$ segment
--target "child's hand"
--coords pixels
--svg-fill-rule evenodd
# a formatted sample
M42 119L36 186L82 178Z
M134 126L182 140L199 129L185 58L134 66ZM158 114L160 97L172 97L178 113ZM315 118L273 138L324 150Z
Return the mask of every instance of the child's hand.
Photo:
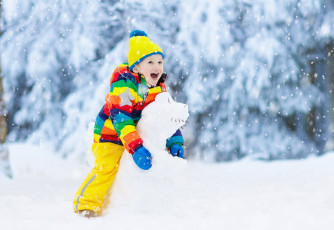
M184 151L183 147L177 144L175 144L170 147L170 151L171 155L181 157L179 158L184 158Z
M136 163L138 167L144 170L147 170L151 168L152 164L152 156L150 152L144 147L142 146L143 147L139 147L133 154L133 159L135 163Z

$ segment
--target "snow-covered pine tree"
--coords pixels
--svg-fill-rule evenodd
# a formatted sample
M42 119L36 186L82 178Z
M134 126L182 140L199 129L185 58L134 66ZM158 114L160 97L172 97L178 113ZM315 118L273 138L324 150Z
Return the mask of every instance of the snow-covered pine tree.
M11 118L10 136L13 140L28 138L36 142L50 141L50 145L57 146L62 154L67 155L79 151L89 151L84 145L83 133L87 133L87 124L93 121L103 102L108 89L109 78L114 68L126 59L129 32L133 29L141 29L147 31L152 40L158 42L166 54L165 65L168 75L167 84L171 93L180 101L188 103L191 112L190 123L185 131L188 152L192 154L198 153L203 157L219 161L237 159L249 154L268 159L304 157L310 153L322 153L328 130L318 124L327 124L328 116L318 116L316 111L325 112L322 105L327 104L325 89L321 88L327 82L321 82L322 74L317 70L319 62L313 60L321 50L322 44L329 44L333 39L333 10L327 0L311 1L292 0L222 1L167 1L159 2L131 0L119 1L54 1L30 0L22 2L15 0L8 0L3 3L5 8L3 22L5 31L0 41L2 53L6 87L9 100L8 110ZM314 75L320 76L315 84ZM307 125L311 119L315 126Z
M8 148L6 144L7 132L7 121L6 123L7 118L5 102L4 97L3 82L3 78L1 64L1 56L0 59L0 172L4 174L9 177L12 177L12 174L10 166L9 157L9 152ZM2 0L0 0L0 38L2 34L2 23L1 25L2 19Z
M291 158L300 158L312 153L323 153L328 131L325 125L320 124L328 124L328 116L316 116L314 120L316 124L309 132L308 119L313 116L312 110L322 110L327 103L326 98L326 91L312 82L310 74L310 50L318 48L325 39L317 34L327 17L332 12L326 8L322 1L273 1L195 1L184 3L183 14L179 36L186 45L193 65L186 67L191 76L187 78L186 86L188 102L193 110L194 137L190 146L190 151L199 153L205 158L210 158L218 161L238 159L246 155L254 155L266 159ZM328 76L323 79L328 81Z
M84 88L95 83L97 70L101 64L100 61L118 42L126 33L123 26L123 22L119 20L120 16L124 11L120 5L102 1L57 1L47 2L40 0L30 0L23 3L19 1L4 1L4 18L3 22L5 30L1 40L1 46L4 70L8 74L6 78L9 100L8 108L10 121L11 140L24 139L29 138L37 142L39 141L58 140L53 142L57 147L71 127L64 127L64 122L67 118L64 103L67 96L79 89L84 90ZM71 116L78 117L86 111L77 110ZM76 100L77 105L86 99Z

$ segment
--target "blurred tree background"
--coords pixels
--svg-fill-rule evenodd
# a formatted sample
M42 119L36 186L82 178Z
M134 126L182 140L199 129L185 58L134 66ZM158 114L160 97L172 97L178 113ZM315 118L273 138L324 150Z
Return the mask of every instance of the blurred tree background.
M166 54L165 69L168 74L168 90L177 100L188 104L191 112L190 122L185 131L187 157L197 157L205 160L218 161L236 160L246 156L268 160L303 158L311 154L320 155L333 148L333 90L334 66L333 55L334 21L333 17L334 7L333 0L304 1L300 0L212 1L207 0L181 1L172 0L159 2L132 0L115 1L111 0L76 1L60 0L51 1L37 0L4 0L1 24L4 33L0 36L1 60L8 115L9 141L27 141L52 147L63 156L76 155L80 157L88 152L91 139L87 128L89 123L94 121L108 91L109 79L114 68L127 59L128 35L131 30L138 29L146 31L151 39L160 45Z

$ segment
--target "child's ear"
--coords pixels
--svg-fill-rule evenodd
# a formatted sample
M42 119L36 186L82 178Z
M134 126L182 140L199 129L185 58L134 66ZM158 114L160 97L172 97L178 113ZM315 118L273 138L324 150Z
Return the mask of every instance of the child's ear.
M134 74L135 73L139 73L139 69L137 64L133 69Z

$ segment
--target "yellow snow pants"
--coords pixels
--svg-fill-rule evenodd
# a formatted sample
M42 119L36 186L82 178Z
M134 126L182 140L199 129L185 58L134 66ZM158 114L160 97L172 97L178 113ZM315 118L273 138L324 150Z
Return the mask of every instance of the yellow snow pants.
M92 210L99 214L101 213L101 208L108 190L113 182L119 166L120 159L124 150L124 146L119 145L111 143L92 143L92 151L95 158L95 163L94 167L88 175L80 187L77 191L73 203L75 213L76 211L87 209Z

